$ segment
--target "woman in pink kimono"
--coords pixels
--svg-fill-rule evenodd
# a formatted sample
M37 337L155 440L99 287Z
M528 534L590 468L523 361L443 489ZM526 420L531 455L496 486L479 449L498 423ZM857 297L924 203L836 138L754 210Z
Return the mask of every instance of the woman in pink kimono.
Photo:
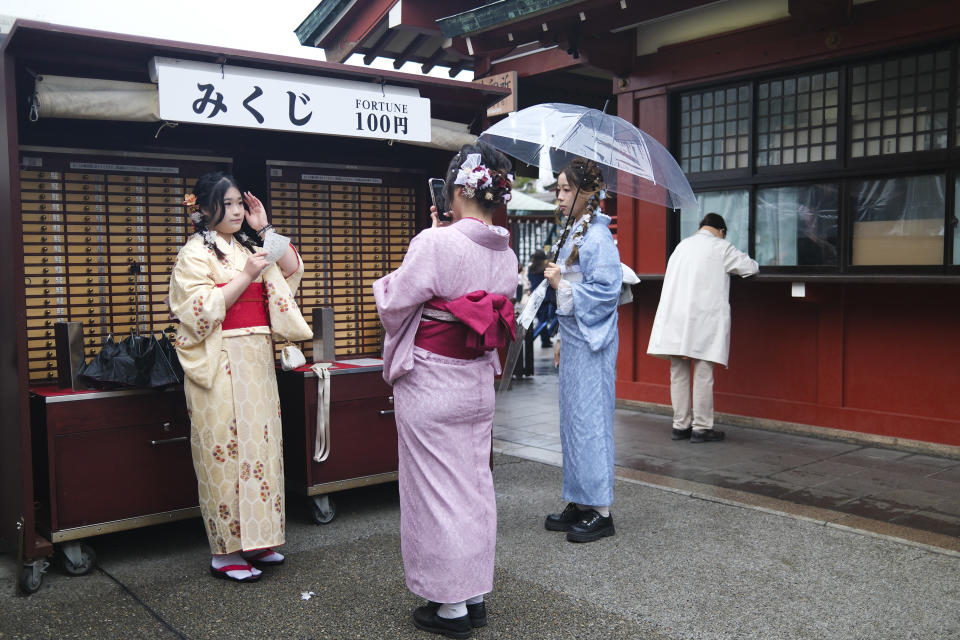
M210 571L214 577L242 582L255 581L262 575L257 566L282 564L284 557L273 548L284 543L285 534L281 420L276 379L273 339L305 340L313 336L292 299L305 267L291 245L273 265L259 245L274 233L262 203L250 193L242 194L234 178L221 172L203 175L185 200L197 231L180 250L171 276L169 301L173 313L179 321L176 349L185 373L184 390L191 423L191 445L202 516L212 552ZM251 229L249 234L240 231L245 222Z
M411 242L401 267L373 284L376 303L386 334L384 349L384 378L393 385L399 442L399 475L402 553L408 589L430 602L414 611L413 620L417 628L455 638L469 638L473 628L487 624L483 595L492 590L496 533L496 504L489 460L494 404L494 375L500 371L497 350L514 331L513 307L508 297L515 293L518 261L510 245L507 229L492 225L493 212L510 199L512 176L507 158L485 143L464 146L448 166L445 195L453 222L442 226L433 212L434 226L419 233Z

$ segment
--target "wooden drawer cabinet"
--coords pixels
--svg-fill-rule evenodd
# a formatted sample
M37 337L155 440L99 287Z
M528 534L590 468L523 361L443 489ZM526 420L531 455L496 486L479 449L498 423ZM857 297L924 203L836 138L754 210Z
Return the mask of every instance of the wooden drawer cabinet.
M41 505L40 530L47 529L53 543L198 515L197 482L193 468L189 441L190 427L182 389L167 391L141 390L63 394L34 393L31 397L37 494Z
M313 497L314 517L320 523L328 523L333 516L332 502L317 499L337 491L396 480L398 467L397 434L393 412L392 389L382 378L382 365L365 367L331 369L330 434L330 454L324 462L313 461L316 437L317 379L312 372L278 372L283 425L285 470L288 489Z

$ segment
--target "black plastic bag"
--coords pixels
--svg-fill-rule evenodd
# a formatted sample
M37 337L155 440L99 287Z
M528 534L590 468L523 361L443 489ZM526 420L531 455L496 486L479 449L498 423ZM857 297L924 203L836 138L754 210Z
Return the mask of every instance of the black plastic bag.
M153 336L145 336L134 333L118 344L114 341L112 336L108 336L100 352L80 371L80 375L88 381L101 388L114 388L119 386L157 388L182 383L183 373L174 350L168 339L163 334L159 340Z
M160 347L160 355L164 357L171 368L179 383L183 383L184 373L175 348L173 340L165 334L160 334L158 341Z

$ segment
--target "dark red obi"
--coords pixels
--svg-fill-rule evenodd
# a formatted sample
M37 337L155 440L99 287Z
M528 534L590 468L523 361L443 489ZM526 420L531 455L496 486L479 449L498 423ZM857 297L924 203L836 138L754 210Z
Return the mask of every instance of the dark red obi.
M504 296L479 290L449 301L436 298L424 304L424 314L413 344L436 354L459 359L474 359L489 351L505 346L508 338L513 339L515 335L514 305Z
M226 312L221 328L224 330L263 326L270 326L264 287L262 283L256 282L250 284L240 295L236 301ZM217 284L216 287L222 287L226 284Z

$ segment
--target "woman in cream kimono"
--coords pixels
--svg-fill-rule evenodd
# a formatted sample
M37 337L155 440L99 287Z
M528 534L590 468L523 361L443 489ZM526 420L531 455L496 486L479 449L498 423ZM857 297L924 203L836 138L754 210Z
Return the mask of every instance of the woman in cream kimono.
M281 423L272 334L291 340L306 340L312 336L293 298L305 268L293 246L274 264L267 262L264 251L240 230L245 221L262 238L273 232L262 203L250 193L242 194L234 178L222 172L202 176L184 204L197 210L190 214L198 232L181 248L170 280L170 306L180 323L175 347L185 373L184 389L191 422L191 445L201 510L213 556L210 571L218 578L246 581L259 579L260 571L250 564L282 564L283 556L271 549L285 542Z

